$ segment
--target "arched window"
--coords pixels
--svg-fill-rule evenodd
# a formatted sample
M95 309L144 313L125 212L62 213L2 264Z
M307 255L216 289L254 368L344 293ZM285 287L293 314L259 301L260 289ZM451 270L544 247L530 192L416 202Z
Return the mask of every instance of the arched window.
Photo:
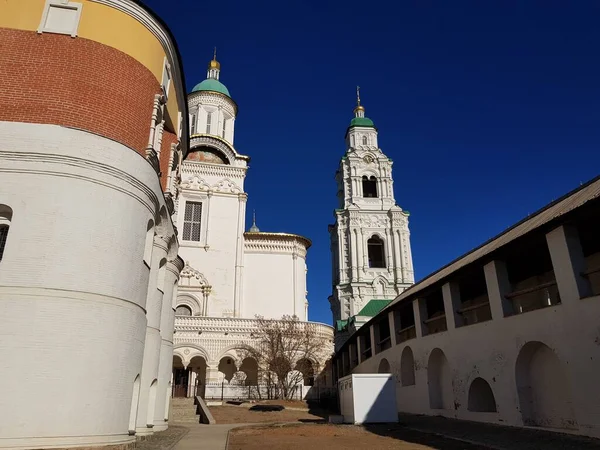
M370 177L364 176L362 177L363 197L368 198L374 198L378 197L377 188L377 179L373 176Z
M206 130L206 134L210 134L211 130L212 114L212 112L207 112Z
M196 134L196 115L194 114L192 114L190 120L190 134L192 135Z
M175 313L176 316L190 316L192 315L192 311L191 310L188 306L184 305L181 305L176 308Z
M367 241L368 252L369 268L384 268L386 267L385 263L384 244L383 240L378 236L375 235Z
M0 262L2 259L3 255L7 241L10 223L12 219L12 209L5 205L0 205Z
M368 145L368 140L367 136L363 136L362 139L362 145Z

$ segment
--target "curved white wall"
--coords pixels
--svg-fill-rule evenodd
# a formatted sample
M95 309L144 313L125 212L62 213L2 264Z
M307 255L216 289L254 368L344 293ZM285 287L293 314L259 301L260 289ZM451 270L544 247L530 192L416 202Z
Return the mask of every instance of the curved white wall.
M278 242L272 238L267 245L271 248L264 248L263 239L256 240L246 235L246 244L244 258L244 291L242 312L244 317L254 318L256 314L267 318L280 319L285 315L295 315L302 321L307 321L306 276L307 271L305 258L306 250L296 243L290 243L287 237ZM292 250L295 245L302 253Z
M128 434L134 381L141 371L146 323L145 309L150 269L143 261L147 226L164 202L156 173L142 157L129 148L99 136L59 126L0 122L0 202L14 209L4 257L0 263L0 326L3 336L0 348L0 378L5 389L0 397L0 447L26 447L77 446L131 442L136 438Z

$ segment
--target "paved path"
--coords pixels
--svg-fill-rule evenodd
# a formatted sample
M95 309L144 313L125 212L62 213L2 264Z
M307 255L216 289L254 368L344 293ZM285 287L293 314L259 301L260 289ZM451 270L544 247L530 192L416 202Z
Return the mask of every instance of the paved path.
M172 450L225 450L226 446L228 431L234 428L249 424L217 424L213 425L195 424L177 424L183 425L190 430L175 446Z

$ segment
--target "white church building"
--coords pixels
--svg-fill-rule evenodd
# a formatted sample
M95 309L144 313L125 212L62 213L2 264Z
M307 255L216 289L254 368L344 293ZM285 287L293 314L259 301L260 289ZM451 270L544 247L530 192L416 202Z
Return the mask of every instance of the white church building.
M346 132L346 153L341 159L339 168L336 174L338 206L334 213L335 223L329 226L332 257L332 278L333 292L329 299L336 329L336 347L340 346L350 334L375 315L402 292L415 283L408 224L409 213L398 206L395 200L392 173L392 160L383 153L378 144L378 132L372 120L365 116L365 108L361 105L359 91L357 87L357 105L354 110L354 116Z
M220 65L215 56L208 66L207 79L196 85L188 97L190 120L190 152L182 165L175 216L180 242L180 254L186 263L177 288L173 367L174 396L191 395L197 386L216 383L256 383L258 368L255 360L240 360L237 350L243 344L252 345L252 335L257 329L256 316L277 319L287 316L295 316L301 321L308 321L308 308L306 278L306 255L312 241L296 234L260 231L255 223L246 231L246 205L248 196L243 187L248 168L249 157L238 152L233 144L238 109L227 88L220 80ZM327 325L319 325L318 330L329 342L333 342L333 329ZM324 371L325 361L314 361L312 369L314 374ZM320 381L328 383L325 373Z

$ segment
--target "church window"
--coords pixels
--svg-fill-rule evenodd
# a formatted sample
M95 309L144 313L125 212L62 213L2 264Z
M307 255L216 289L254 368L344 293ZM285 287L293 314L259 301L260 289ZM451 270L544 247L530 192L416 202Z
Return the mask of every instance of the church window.
M368 145L368 141L367 136L363 136L362 139L362 145Z
M8 236L9 228L12 217L12 209L5 205L0 205L0 261L2 260Z
M181 305L176 308L175 313L176 316L190 316L192 315L192 311L191 310L188 306L184 305Z
M210 134L211 129L212 113L210 112L207 113L206 131L207 134Z
M192 113L190 121L190 125L191 135L194 135L196 132L196 115Z
M200 241L201 229L202 207L202 202L186 202L185 208L183 234L183 240L194 241Z
M373 236L367 242L368 256L369 268L385 268L384 241L378 236Z
M226 125L226 121L224 118L222 125L222 132L221 137L224 138L225 138Z
M368 198L374 198L378 197L377 188L377 179L373 176L370 177L364 176L362 177L363 197Z

